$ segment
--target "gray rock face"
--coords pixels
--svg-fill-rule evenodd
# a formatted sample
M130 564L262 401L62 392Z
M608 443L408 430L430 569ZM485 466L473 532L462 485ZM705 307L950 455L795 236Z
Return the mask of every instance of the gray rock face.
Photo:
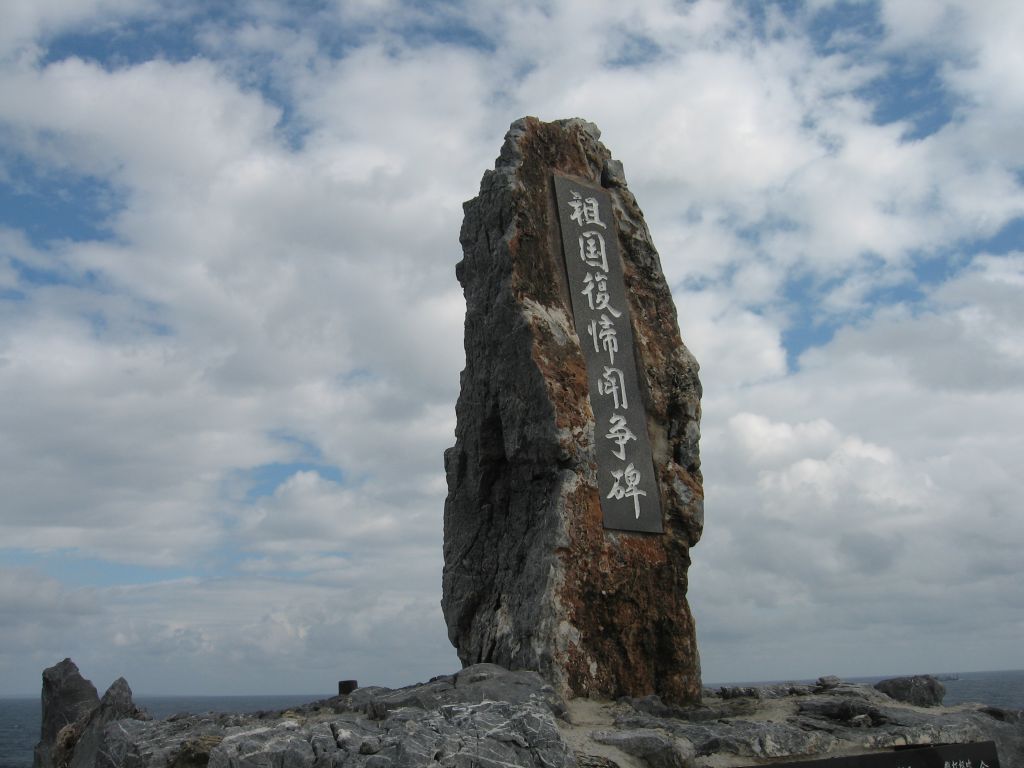
M695 749L689 741L674 738L665 731L660 729L647 728L632 730L598 731L591 734L591 738L600 743L613 746L644 761L651 768L685 768L693 764Z
M599 140L597 127L578 119L548 123L527 117L511 125L494 170L484 174L478 197L466 204L461 240L465 256L456 269L466 297L465 345L467 358L457 409L456 445L444 454L449 493L445 505L443 608L451 640L464 665L492 662L508 668L538 670L562 695L643 696L654 692L674 705L700 700L701 686L693 620L686 599L690 547L699 540L703 522L703 494L698 445L701 392L696 362L681 341L670 292L640 209L626 185L622 169ZM574 323L551 178L555 172L608 191L621 255L641 393L660 494L664 534L644 534L605 530L597 484L596 429L585 360Z
M816 685L818 689L823 691L832 689L840 685L842 681L838 676L829 675L820 677L816 680Z
M565 705L562 699L538 673L530 671L510 671L495 664L478 664L449 676L440 676L427 683L394 690L372 687L355 690L349 697L338 697L347 703L346 707L371 711L383 717L389 711L407 707L434 709L443 705L497 701L517 704L537 700L558 717L564 716Z
M473 766L549 768L572 765L572 753L559 734L553 711L564 711L564 704L535 672L512 672L486 664L419 685L397 690L369 687L290 711L268 715L179 715L160 722L149 721L127 698L111 696L110 708L97 707L67 751L65 764L75 768L184 768L204 766L211 768L273 767L278 768L323 768L345 764L357 768L409 768L426 765L462 768ZM111 721L117 711L125 714Z
M65 659L42 673L42 717L40 741L35 747L33 762L34 768L53 768L52 751L62 728L76 722L99 704L98 693L92 683L83 677L71 659Z
M657 696L603 703L582 698L565 703L537 673L510 672L494 665L479 665L426 683L395 690L372 686L280 713L177 715L162 721L149 720L132 704L126 683L114 683L101 705L61 731L69 737L59 765L80 768L406 768L429 766L444 768L722 768L883 751L905 746L995 740L1003 768L1024 767L1024 713L974 705L926 710L899 702L872 688L842 683L819 693L809 686L766 686L755 695L725 699L709 693L702 705L687 707L665 704Z
M926 707L941 705L945 694L945 688L938 680L931 676L926 675L893 678L881 681L874 686L878 690L899 701Z
M106 751L106 725L125 719L149 720L148 714L134 704L130 687L124 678L118 678L105 693L98 705L72 725L68 726L62 731L53 754L55 768L91 768L96 762L99 755Z
M691 743L695 752L694 766L742 766L786 759L807 759L885 751L906 746L995 741L1002 766L1024 766L1024 715L977 705L963 705L953 708L938 707L929 713L897 701L869 687L842 683L826 690L811 694L806 686L791 686L794 693L779 697L780 686L762 687L759 695L726 699L706 696L702 705L679 717L652 717L650 702L642 705L644 712L633 706L615 712L614 724L625 731L660 728L676 739ZM713 713L714 720L703 716L704 712Z

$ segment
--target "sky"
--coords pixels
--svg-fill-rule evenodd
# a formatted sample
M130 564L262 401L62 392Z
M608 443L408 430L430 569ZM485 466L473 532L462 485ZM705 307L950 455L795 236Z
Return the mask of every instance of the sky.
M38 695L41 670L69 655L101 690L121 675L141 694L332 693L339 678L398 687L458 669L440 610L445 449L453 444L465 304L455 276L463 202L476 194L512 120L581 117L596 123L644 212L677 306L682 336L701 364L706 533L693 552L689 591L706 682L1024 668L1024 141L1024 4L1011 0L745 1L467 0L323 0L208 3L188 0L3 0L0 24L0 695Z

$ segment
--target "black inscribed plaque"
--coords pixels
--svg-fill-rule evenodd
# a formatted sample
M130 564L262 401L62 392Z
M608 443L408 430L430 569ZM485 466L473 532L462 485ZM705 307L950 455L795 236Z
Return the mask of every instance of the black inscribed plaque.
M645 409L638 386L632 329L610 196L606 190L556 175L554 179L566 270L575 326L586 361L591 405L594 414L598 483L605 529L659 533L663 531L659 489L655 477Z
M932 747L910 747L882 753L806 761L773 764L773 768L1000 768L994 741L963 744L955 744Z

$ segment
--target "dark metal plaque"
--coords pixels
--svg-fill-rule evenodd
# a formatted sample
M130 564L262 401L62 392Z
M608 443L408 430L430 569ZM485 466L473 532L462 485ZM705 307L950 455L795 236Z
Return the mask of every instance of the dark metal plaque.
M889 752L818 760L773 764L773 768L1000 768L995 743L989 740L988 742L946 745L934 747L916 747L897 750Z
M575 325L587 365L590 402L594 413L599 492L605 529L659 533L663 531L660 497L647 428L646 414L638 385L633 336L614 219L608 192L555 174L554 179L559 220Z

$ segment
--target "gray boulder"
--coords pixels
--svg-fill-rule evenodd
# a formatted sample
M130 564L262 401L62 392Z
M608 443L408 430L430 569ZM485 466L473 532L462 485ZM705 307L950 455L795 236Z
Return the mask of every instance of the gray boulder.
M897 700L918 706L929 707L941 705L945 694L945 688L937 679L928 675L913 676L893 678L881 681L873 687L878 690Z
M524 670L511 671L495 664L477 664L468 667L453 675L439 676L428 682L393 690L379 687L359 688L349 695L336 697L324 702L337 711L359 711L375 719L383 719L388 712L408 707L423 709L436 709L444 705L480 703L486 701L500 701L515 704L534 701L546 708L556 717L565 718L565 702L538 673Z
M79 669L69 657L42 672L42 715L40 740L34 749L33 768L53 768L53 750L60 732L65 727L73 724L99 704L99 697L94 685L80 674Z
M104 749L106 725L127 719L138 720L149 720L148 714L134 704L131 690L126 680L122 677L115 681L106 692L96 707L73 724L65 728L54 751L54 768L90 768L96 763L97 757Z
M659 720L652 718L634 718L627 714L616 719L615 724L624 731L662 729L683 742L692 745L699 766L707 763L699 759L715 756L749 763L753 761L786 758L800 758L829 754L836 746L836 739L826 732L814 729L806 730L795 723L740 718L701 722Z
M651 768L689 768L694 764L695 750L692 744L684 739L675 738L662 729L637 729L633 730L603 731L596 732L591 736L597 742L615 747L630 755L640 758Z
M830 675L819 677L816 682L816 689L819 691L824 691L833 689L840 685L843 681L838 676Z

